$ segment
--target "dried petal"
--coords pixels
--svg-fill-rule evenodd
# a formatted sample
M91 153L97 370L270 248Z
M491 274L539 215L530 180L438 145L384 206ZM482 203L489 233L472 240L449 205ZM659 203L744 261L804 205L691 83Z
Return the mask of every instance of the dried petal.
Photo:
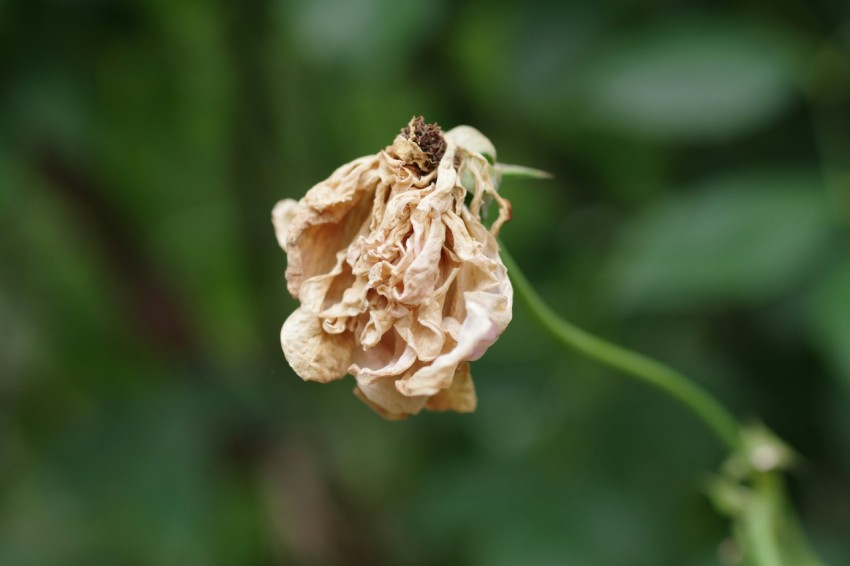
M289 257L286 275L289 292L302 303L284 324L281 337L285 357L298 375L307 380L329 381L350 373L357 379L356 395L383 416L396 419L427 409L471 412L477 403L468 362L479 358L510 323L513 291L494 239L503 223L510 219L510 203L496 191L495 148L481 133L465 125L445 133L415 117L387 149L339 167L329 178L313 187L300 201L282 200L273 210L273 220L278 241ZM496 201L500 213L488 230L480 220L487 201Z
M449 388L440 391L429 398L426 404L426 408L433 411L452 411L464 413L472 412L476 409L477 403L477 398L471 376L469 363L465 362L458 366L453 377L452 384Z
M281 330L281 341L285 356L295 372L305 380L323 382L333 381L346 375L351 358L351 337L346 335L337 335L324 332L320 318L301 307L288 317Z

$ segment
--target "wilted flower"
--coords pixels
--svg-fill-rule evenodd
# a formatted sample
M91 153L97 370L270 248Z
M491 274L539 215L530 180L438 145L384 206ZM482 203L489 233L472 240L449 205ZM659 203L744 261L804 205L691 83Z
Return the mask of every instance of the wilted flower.
M510 204L496 192L497 173L488 158L495 159L495 151L490 141L472 127L460 126L444 134L436 124L430 125L415 117L387 149L341 166L326 180L312 187L300 201L280 200L272 214L278 242L288 255L286 275L289 292L302 304L284 323L280 337L285 357L297 374L305 380L328 382L352 373L358 383L354 393L386 418L403 418L422 409L471 412L477 405L468 362L480 358L511 321L513 292L495 238L502 224L510 218ZM498 216L488 230L480 219L489 201L498 203Z

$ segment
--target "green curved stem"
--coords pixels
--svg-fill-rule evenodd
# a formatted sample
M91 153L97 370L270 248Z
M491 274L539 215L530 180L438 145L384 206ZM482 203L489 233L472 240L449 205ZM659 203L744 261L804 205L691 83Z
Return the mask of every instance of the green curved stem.
M511 256L502 245L501 254L517 293L541 325L563 344L585 355L653 386L679 401L698 417L733 451L739 447L740 429L736 420L726 409L705 391L675 370L648 357L613 344L591 334L562 319L549 308L535 291Z
M745 522L749 528L746 534L753 554L759 558L759 566L783 566L784 562L780 550L781 546L777 538L778 527L775 518L780 516L778 487L779 478L770 474L761 474L756 479L757 484L756 488L759 492L760 497L755 497L749 509L748 518Z

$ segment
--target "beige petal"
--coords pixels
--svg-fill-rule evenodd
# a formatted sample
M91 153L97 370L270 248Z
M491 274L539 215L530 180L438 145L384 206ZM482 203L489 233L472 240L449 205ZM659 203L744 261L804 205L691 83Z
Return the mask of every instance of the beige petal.
M286 319L281 331L281 343L284 354L291 367L302 379L310 381L327 382L342 378L346 373L351 361L352 338L350 334L329 334L323 331L320 318L300 306Z
M427 396L413 397L401 395L393 385L392 379L385 378L367 384L359 382L354 392L359 398L384 417L393 420L399 420L418 413L424 408L428 398Z
M272 214L272 220L277 240L281 248L286 252L286 246L288 230L299 209L299 205L297 201L290 199L285 199L278 202L273 209Z
M470 372L470 367L468 363L462 363L457 368L452 380L452 385L448 388L440 391L428 399L425 408L434 411L453 411L463 413L467 413L474 412L477 406L477 398Z
M431 298L440 274L439 264L445 237L445 226L438 218L422 224L414 223L414 247L413 252L415 257L403 277L403 291L396 299L405 303L419 304Z
M415 351L394 333L388 333L378 345L372 348L355 352L353 356L353 362L347 370L362 384L367 384L379 378L396 377L402 375L409 370L416 360Z
M465 150L472 153L479 153L486 157L489 156L491 160L495 162L496 154L496 149L490 140L475 128L461 124L445 133L446 138Z
M336 253L347 248L358 233L368 229L373 203L371 198L380 179L379 169L386 165L381 158L383 154L361 158L340 168L328 179L312 187L302 200L297 214L291 220L287 233L286 247L288 262L286 275L289 292L298 299L301 283L306 279L326 273L334 266Z
M480 294L467 293L465 306L467 315L460 330L457 344L451 351L437 358L430 364L423 367L406 380L396 381L396 387L402 394L412 396L433 395L450 386L456 369L461 362L476 359L494 343L505 327L502 323L506 316L504 311L491 311L493 300Z
M433 301L424 304L412 311L406 316L396 321L395 328L400 336L410 347L415 353L418 360L423 361L430 361L439 356L445 343L445 332L442 326L442 312L443 297L435 297Z

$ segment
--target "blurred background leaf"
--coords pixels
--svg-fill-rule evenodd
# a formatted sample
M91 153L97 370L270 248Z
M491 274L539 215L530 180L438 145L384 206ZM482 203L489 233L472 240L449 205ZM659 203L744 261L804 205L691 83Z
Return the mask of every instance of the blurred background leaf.
M612 277L626 307L648 310L701 302L761 302L773 300L811 279L811 273L822 261L836 227L832 224L823 188L816 175L778 169L763 173L751 172L707 180L630 221L624 229Z
M657 26L636 33L627 31L589 61L583 96L592 118L602 126L648 137L688 140L726 138L747 133L773 119L789 108L794 95L794 43L798 38L744 22L678 21Z
M850 386L850 336L850 285L850 265L845 262L826 274L814 291L810 305L810 322L815 342L820 347L837 376L842 379L845 387Z

